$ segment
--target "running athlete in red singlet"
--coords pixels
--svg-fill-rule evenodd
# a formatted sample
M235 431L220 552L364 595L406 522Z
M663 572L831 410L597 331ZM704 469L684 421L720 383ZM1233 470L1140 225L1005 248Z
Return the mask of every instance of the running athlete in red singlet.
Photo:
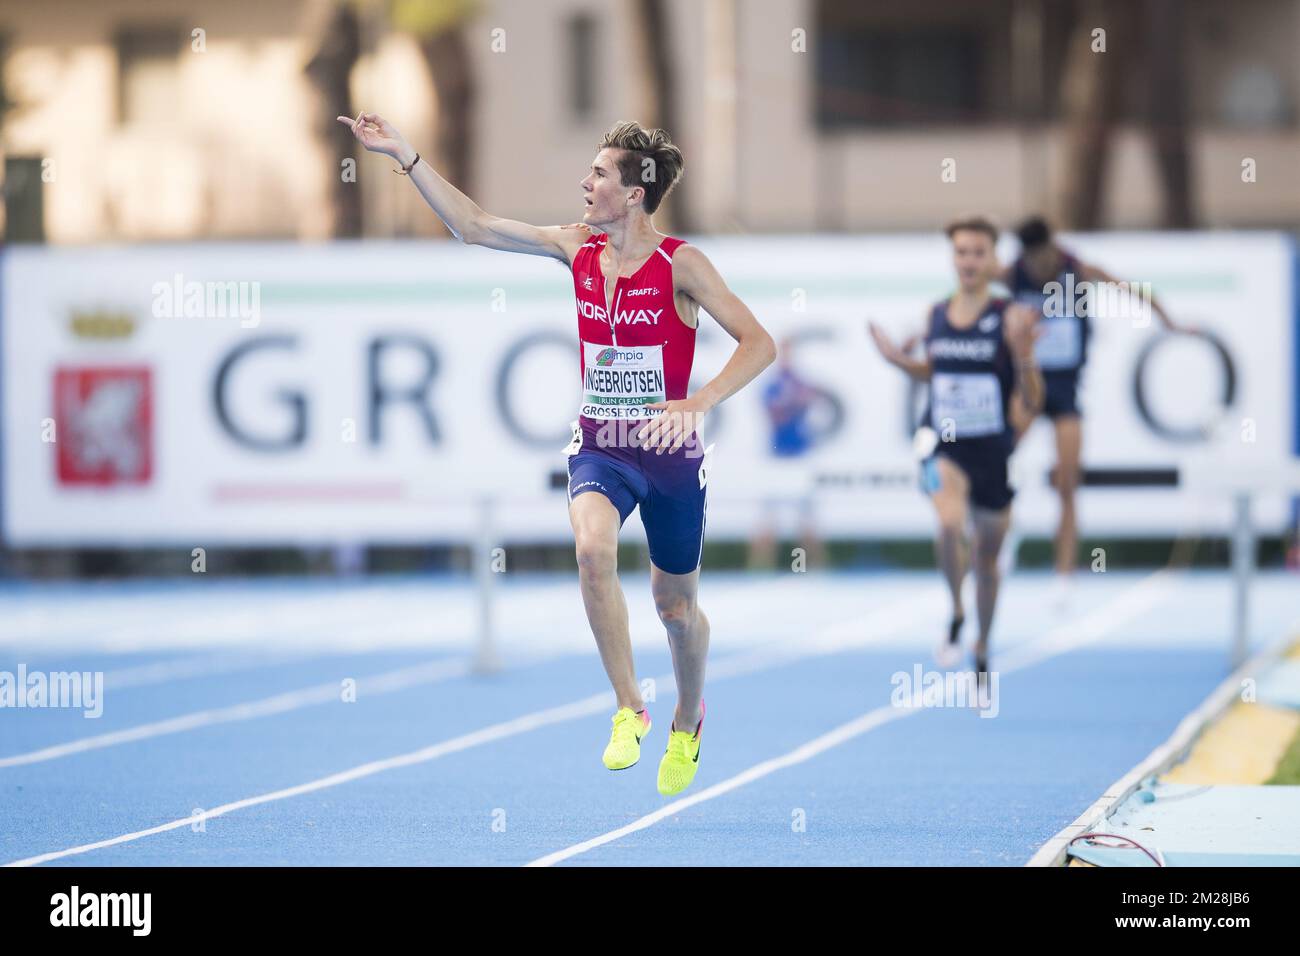
M577 305L582 396L579 420L574 423L574 440L569 449L569 501L587 492L600 492L617 508L620 524L639 505L654 567L675 575L690 574L698 567L704 531L706 467L704 451L694 433L683 439L682 447L668 451L643 449L640 433L672 401L686 400L696 334L694 308L688 311L690 325L677 311L672 258L684 241L667 237L631 275L605 277L600 261L609 236L599 233L579 248L572 265Z
M696 430L708 411L754 379L775 357L775 344L747 307L728 288L706 257L691 245L659 233L650 218L682 173L682 154L664 132L622 122L606 133L582 186L585 196L584 228L540 227L489 215L427 165L391 125L375 114L363 113L356 119L340 117L366 149L393 157L454 236L463 243L553 258L571 267L577 304L582 400L569 449L569 512L575 535L579 580L588 619L618 703L603 761L613 771L635 765L650 722L635 676L626 603L616 574L617 537L621 525L634 508L640 508L652 559L651 587L658 614L668 633L678 693L667 748L659 766L658 789L664 795L678 794L692 782L698 767L704 710L703 681L710 628L697 600L706 488L705 452ZM722 372L693 393L688 393L699 308L703 307L738 343Z
M629 276L605 276L602 258L610 238L604 233L595 235L580 247L572 263L577 310L583 389L581 417L585 422L641 420L658 414L648 405L686 397L694 353L696 318L693 308L685 317L678 314L673 275L673 255L685 242L668 236L662 239L649 258Z

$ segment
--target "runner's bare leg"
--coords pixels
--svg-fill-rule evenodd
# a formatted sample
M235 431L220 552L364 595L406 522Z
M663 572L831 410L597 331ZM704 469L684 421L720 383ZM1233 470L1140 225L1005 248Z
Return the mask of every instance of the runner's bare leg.
M1058 574L1069 575L1075 570L1077 549L1077 523L1075 501L1075 494L1080 478L1081 437L1081 419L1074 415L1062 415L1053 422L1057 449L1056 485L1060 503L1060 516L1055 545L1055 565Z
M676 730L693 732L702 717L700 712L710 631L708 621L698 604L699 569L684 575L668 573L651 564L651 590L660 619L666 628L678 692L673 724Z
M972 515L974 531L973 542L973 567L976 586L976 599L979 624L979 636L976 647L987 651L1000 583L1000 569L998 565L998 555L1010 521L1010 507L997 511L973 506Z
M618 511L602 493L588 492L574 497L568 509L574 532L580 587L589 623L610 682L614 690L619 708L626 707L639 711L644 705L636 678L630 637L627 605L617 574L617 541L620 524Z
M967 544L965 540L969 481L961 469L942 455L936 460L940 476L940 488L931 495L935 507L938 524L935 544L937 561L949 587L952 601L952 619L964 618L962 595L962 583L967 571Z

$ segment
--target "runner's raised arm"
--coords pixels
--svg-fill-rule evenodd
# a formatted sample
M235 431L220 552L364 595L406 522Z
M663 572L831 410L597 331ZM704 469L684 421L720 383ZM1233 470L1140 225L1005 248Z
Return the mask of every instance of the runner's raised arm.
M503 251L550 257L568 264L586 237L582 230L565 230L559 226L542 227L489 215L471 199L443 178L426 162L419 159L418 154L392 125L377 114L362 112L355 120L345 116L337 116L338 121L350 127L355 137L367 150L391 157L406 171L424 199L457 240L463 243Z

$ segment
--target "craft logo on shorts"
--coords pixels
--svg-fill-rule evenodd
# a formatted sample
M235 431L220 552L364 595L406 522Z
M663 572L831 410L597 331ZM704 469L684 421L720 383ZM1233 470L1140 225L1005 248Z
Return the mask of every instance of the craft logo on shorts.
M152 477L152 412L151 373L148 367L104 367L76 368L59 367L54 374L54 413L58 427L56 443L57 479L61 485L110 485L147 483Z

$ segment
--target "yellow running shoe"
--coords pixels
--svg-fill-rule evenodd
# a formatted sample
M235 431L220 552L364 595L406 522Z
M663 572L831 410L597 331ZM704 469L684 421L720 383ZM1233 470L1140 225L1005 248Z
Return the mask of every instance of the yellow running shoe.
M643 710L638 713L627 706L618 709L612 720L613 727L610 740L603 754L603 761L608 770L620 770L629 768L638 762L640 753L640 740L650 731L651 723L647 710Z
M661 794L667 796L675 795L686 789L693 780L698 767L704 711L704 704L701 700L701 719L693 734L685 731L678 731L670 725L668 746L659 766L658 777L658 789Z

